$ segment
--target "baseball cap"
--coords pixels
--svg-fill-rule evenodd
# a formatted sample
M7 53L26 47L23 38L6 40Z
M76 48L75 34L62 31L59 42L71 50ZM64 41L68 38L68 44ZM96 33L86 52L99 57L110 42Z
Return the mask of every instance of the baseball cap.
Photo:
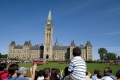
M29 68L21 67L19 69L19 73L22 73L23 71L27 71L28 69Z

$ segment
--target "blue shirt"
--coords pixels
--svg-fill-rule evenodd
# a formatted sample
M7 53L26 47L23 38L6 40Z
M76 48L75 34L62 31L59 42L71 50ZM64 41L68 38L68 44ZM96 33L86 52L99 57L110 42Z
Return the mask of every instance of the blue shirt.
M29 78L27 77L12 77L9 79L8 78L6 79L5 80L29 80Z
M15 80L16 78L17 77L12 77L8 79L7 77L5 80Z
M92 80L94 80L98 79L97 76L97 74L94 74L96 75L92 76Z
M110 77L114 80L118 79L114 76L115 75L110 74Z

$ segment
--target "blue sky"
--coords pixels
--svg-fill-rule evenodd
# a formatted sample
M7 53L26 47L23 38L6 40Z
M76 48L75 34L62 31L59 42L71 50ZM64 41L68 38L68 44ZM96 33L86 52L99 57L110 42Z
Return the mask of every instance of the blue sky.
M119 56L120 54L120 0L0 0L0 51L3 55L4 54L8 53L8 48L11 41L15 41L17 45L18 44L23 45L25 41L31 40L32 44L33 45L37 43L41 43L40 44L44 43L44 36L45 22L47 18L49 10L53 11L52 12L52 18L54 26L54 39L53 44L55 41L57 37L59 43L63 45L70 45L71 41L74 40L77 46L81 43L85 45L87 41L91 41L91 43L93 46L93 59L98 59L99 57L98 52L98 48L103 47L105 47L109 52L113 52L118 54Z

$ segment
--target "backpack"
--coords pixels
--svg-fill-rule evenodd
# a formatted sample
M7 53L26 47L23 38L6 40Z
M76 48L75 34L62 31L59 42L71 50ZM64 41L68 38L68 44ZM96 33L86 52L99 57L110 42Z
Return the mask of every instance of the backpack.
M0 74L0 80L2 80L2 75L3 75L7 72L3 72L1 73ZM7 77L9 77L9 73L7 73Z
M1 74L0 72L0 80L2 80L1 76L6 72L2 72Z

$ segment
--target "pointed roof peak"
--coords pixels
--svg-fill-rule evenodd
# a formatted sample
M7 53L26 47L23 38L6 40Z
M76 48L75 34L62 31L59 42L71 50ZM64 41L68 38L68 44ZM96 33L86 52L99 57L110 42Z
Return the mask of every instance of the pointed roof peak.
M57 38L56 39L55 46L59 46L59 44Z
M48 19L46 20L52 20L51 11L50 9L48 16Z
M80 46L83 46L82 42L81 44L80 42Z
M74 39L72 42L71 40L71 45L69 46L75 46Z
M56 42L58 42L57 39L56 37Z
M89 41L88 40L86 45L91 45L91 42Z

